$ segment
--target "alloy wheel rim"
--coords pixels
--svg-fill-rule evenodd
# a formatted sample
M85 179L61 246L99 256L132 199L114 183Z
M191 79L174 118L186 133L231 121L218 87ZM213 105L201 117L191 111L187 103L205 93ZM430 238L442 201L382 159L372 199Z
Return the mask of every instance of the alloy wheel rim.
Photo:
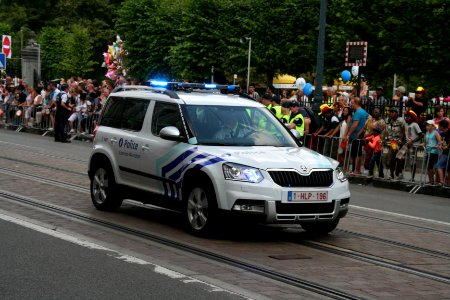
M206 225L208 218L208 201L206 193L203 189L199 188L194 188L191 192L188 199L187 212L188 210L188 219L190 224L193 229L198 230L203 229Z
M108 181L107 173L106 172L103 168L99 168L96 172L94 176L93 192L96 203L102 204L106 199L107 195Z

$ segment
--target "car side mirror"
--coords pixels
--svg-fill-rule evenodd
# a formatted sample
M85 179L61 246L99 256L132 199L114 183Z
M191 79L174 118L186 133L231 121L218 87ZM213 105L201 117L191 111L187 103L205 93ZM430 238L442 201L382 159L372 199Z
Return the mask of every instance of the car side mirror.
M174 126L168 126L163 128L162 128L159 134L160 137L167 140L176 141L185 141L186 139L185 137L180 135L180 132L178 128Z

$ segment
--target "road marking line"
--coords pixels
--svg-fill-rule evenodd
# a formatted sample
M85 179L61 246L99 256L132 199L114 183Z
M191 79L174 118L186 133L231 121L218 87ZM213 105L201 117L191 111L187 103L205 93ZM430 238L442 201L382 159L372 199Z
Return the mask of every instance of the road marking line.
M238 295L246 299L252 299L231 291L230 291L200 280L166 268L155 264L120 252L94 243L77 238L65 233L60 232L31 223L17 218L0 213L0 219L12 223L49 235L80 246L90 249L106 251L110 256L128 263L132 263L142 265L150 265L154 267L153 272L166 276L172 279L177 279L184 283L199 283L205 285L208 292L225 292L234 295ZM111 255L112 252L115 255Z

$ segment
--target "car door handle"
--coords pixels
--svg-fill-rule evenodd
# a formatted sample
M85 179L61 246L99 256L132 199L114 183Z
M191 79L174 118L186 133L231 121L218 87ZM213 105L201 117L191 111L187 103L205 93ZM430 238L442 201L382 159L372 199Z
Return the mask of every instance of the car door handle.
M110 141L111 144L117 143L117 139L115 138L111 138Z
M147 145L145 145L141 147L142 151L150 151L150 147Z

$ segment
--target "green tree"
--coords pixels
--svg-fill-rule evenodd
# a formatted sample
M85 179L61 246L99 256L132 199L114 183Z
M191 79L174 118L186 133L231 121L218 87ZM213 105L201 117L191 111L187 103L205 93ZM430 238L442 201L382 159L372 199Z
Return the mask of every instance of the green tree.
M65 73L63 74L66 78L72 75L88 76L91 75L94 66L100 67L100 63L92 60L93 49L92 44L93 43L88 29L77 24L71 27L71 31L63 37L63 56L60 62L60 66Z
M147 80L151 78L163 77L166 79L170 79L172 75L169 64L166 60L170 47L174 42L174 29L177 28L178 13L177 4L170 1L142 0L131 0L124 1L119 11L116 21L116 28L121 37L124 42L124 48L128 51L129 55L124 60L124 64L129 68L131 76L140 80Z
M59 78L64 75L65 77L65 71L61 64L65 54L64 51L64 40L66 33L65 29L62 27L44 27L38 37L38 41L41 46L41 60L42 78L51 79Z

